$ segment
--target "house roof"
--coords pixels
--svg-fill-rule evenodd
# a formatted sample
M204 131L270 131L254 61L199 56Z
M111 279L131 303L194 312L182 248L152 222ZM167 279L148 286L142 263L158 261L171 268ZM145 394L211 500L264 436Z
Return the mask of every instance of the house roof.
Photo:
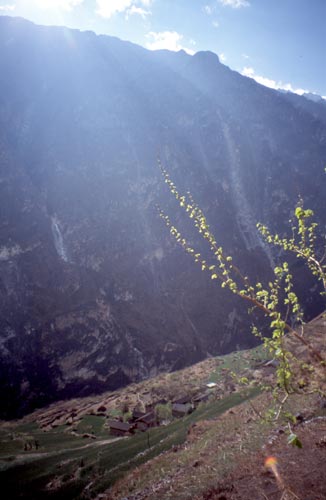
M164 398L162 398L160 399L155 401L155 405L164 404L168 403L168 400Z
M175 402L172 403L177 404L186 404L190 402L191 400L191 396L187 395L185 395L181 397L173 401Z
M188 404L182 404L176 403L172 405L172 411L176 411L177 412L186 414L186 413L190 412L193 408L191 404L187 403Z
M155 414L152 412L150 412L146 414L137 419L136 422L143 422L147 424L152 423L154 420L155 422Z
M146 415L147 414L137 409L134 409L132 413L132 417L136 419L138 419Z
M199 402L207 400L209 396L209 394L205 393L201 394L199 394L195 397L193 399L194 402Z
M123 431L126 432L131 431L129 430L133 427L130 424L116 420L112 420L108 421L110 428Z

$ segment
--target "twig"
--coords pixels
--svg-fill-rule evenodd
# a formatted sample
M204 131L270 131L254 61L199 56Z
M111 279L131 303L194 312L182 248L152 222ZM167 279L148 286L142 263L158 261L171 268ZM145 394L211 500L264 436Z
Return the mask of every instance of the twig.
M285 403L289 396L289 395L287 392L280 404L278 411L276 415L275 420L278 420L279 417L282 409Z
M260 418L264 420L265 420L265 418L255 407L252 403L251 400L248 400L248 402L255 414Z

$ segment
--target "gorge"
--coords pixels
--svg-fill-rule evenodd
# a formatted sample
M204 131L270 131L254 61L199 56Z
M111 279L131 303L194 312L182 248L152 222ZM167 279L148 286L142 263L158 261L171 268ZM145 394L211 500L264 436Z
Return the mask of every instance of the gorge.
M111 37L59 27L43 27L19 18L0 17L0 301L0 393L3 404L0 418L14 418L57 399L89 394L115 388L166 371L174 370L211 356L254 345L245 305L210 281L173 242L157 214L156 204L163 205L180 227L184 227L194 245L201 245L167 191L156 163L158 156L182 191L189 190L205 212L221 243L249 276L268 279L279 253L264 245L255 227L260 220L281 234L289 230L289 220L300 195L314 212L322 232L326 224L326 181L324 172L326 153L326 102L269 89L223 65L215 53L201 51L192 56L184 52L154 51ZM296 266L297 286L308 320L322 310L323 304L302 267Z

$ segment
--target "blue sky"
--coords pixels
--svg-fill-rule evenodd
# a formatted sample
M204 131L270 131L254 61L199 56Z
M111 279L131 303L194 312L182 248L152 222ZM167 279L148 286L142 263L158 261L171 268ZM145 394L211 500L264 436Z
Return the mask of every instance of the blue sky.
M22 16L40 24L58 24L84 30L88 29L132 41L150 49L166 48L172 50L184 49L191 53L201 50L210 50L217 53L225 64L245 75L273 88L282 88L300 93L307 90L326 97L326 0L0 0L0 14L5 15Z

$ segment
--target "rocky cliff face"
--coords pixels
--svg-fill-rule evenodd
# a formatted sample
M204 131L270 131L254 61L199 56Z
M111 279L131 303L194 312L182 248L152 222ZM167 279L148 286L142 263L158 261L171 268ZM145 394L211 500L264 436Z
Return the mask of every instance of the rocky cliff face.
M15 416L59 397L85 394L111 388L196 361L212 353L223 353L238 347L251 346L251 339L245 307L227 293L216 288L174 244L156 213L155 203L164 204L181 227L188 228L161 180L156 161L158 154L181 189L190 189L208 217L222 243L248 273L268 276L276 256L264 246L254 227L258 219L283 232L298 195L303 195L307 205L317 210L323 228L325 224L325 183L322 178L326 149L326 120L320 104L287 97L243 77L221 64L215 54L203 52L190 56L185 53L153 52L114 38L60 28L36 26L21 19L0 17L0 289L1 311L0 366L2 417ZM307 309L313 315L321 305L314 303ZM190 232L192 243L201 245Z

